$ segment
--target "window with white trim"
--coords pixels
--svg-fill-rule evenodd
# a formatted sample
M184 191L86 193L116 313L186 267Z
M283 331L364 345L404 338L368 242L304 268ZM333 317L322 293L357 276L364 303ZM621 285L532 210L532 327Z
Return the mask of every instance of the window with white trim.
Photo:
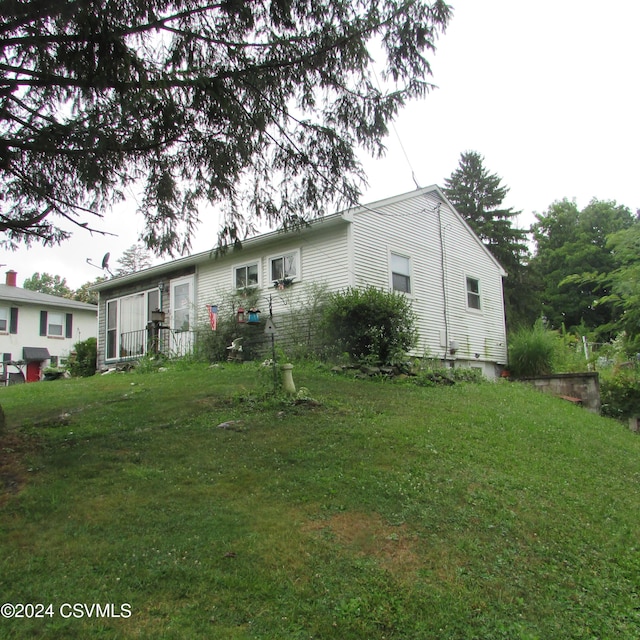
M467 276L466 279L466 286L467 302L468 308L477 310L481 310L481 303L479 285L479 280L475 278Z
M391 273L392 287L394 291L398 291L410 294L411 292L411 266L409 258L392 252L390 261L391 265Z
M177 280L171 282L172 316L173 320L172 327L175 331L189 331L192 327L191 325L192 321L191 316L193 300L192 291L193 293L193 278L190 277Z
M242 289L248 287L253 287L259 285L259 271L258 262L239 266L234 268L234 283L236 289Z
M270 274L271 280L275 283L283 283L287 280L299 279L300 275L299 262L299 251L293 251L274 257L270 258Z

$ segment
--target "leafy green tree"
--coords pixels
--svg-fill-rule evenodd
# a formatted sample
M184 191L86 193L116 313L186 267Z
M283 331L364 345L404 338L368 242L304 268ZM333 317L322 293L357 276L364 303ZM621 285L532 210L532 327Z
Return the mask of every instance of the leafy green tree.
M576 204L565 199L551 205L546 213L536 215L537 221L532 228L537 249L531 264L543 285L541 296L543 304L543 312L553 327L558 328L564 325L568 330L579 326L591 330L598 330L601 339L608 339L616 320L617 310L610 297L611 291L607 276L619 267L618 258L608 245L608 236L631 227L635 219L629 209L612 201L593 200L580 212Z
M54 275L44 272L42 273L36 272L30 278L24 279L23 288L33 291L65 298L73 298L73 291L68 287L66 278L62 278L58 275Z
M626 349L632 354L640 351L640 220L636 219L635 223L631 227L616 232L608 236L606 246L610 251L617 265L615 269L600 275L597 282L606 294L596 301L596 308L602 305L611 306L615 312L609 325L600 328L610 334L619 334L624 332L626 339ZM594 282L588 274L582 278Z
M122 256L116 261L120 265L115 274L118 276L134 273L151 266L151 257L149 252L142 244L134 244L123 252Z
M505 269L509 276L505 281L504 285L507 319L510 325L532 322L537 314L537 305L533 304L528 274L524 267L528 256L528 249L526 243L526 231L513 227L513 220L520 212L501 207L508 191L508 187L501 185L501 178L495 174L490 174L484 163L484 157L474 151L468 151L461 154L458 168L445 181L444 191L447 197Z
M84 284L73 293L73 299L82 302L90 304L98 304L98 293L91 290L91 287L108 279L106 276L98 276L95 280L87 282Z
M223 0L209 4L191 0L87 0L83 2L4 2L0 14L0 191L0 228L7 246L37 240L49 245L68 238L70 223L96 232L100 216L133 184L144 179L140 208L147 224L142 236L147 247L168 255L188 249L202 203L220 205L225 216L219 240L226 244L239 241L257 220L289 227L325 210L328 203L356 202L363 175L357 156L358 146L378 154L389 123L409 98L425 95L431 68L427 57L450 18L450 7L441 0L338 0L311 2L307 0ZM386 79L388 89L379 89L375 76Z

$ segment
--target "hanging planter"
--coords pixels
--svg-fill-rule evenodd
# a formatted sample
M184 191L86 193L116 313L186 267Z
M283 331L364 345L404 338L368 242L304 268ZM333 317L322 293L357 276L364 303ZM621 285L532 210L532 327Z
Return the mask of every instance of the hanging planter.
M282 290L291 286L294 281L294 277L284 277L273 281L274 287L279 290Z
M248 317L247 324L255 325L260 323L260 319L259 315L261 311L255 307L253 307L248 309Z

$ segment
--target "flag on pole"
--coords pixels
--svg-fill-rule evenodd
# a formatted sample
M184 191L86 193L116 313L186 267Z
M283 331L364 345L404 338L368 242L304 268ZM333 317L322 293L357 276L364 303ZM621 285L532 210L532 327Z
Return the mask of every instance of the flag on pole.
M218 305L207 305L207 309L209 314L209 319L212 331L217 331L217 327Z

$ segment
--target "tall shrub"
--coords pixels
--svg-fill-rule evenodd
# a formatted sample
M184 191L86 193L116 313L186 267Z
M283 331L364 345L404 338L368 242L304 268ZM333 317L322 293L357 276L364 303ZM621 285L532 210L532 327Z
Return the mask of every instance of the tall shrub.
M558 340L557 335L545 328L540 321L531 328L521 328L511 335L509 341L509 367L513 375L522 377L542 375L547 375L553 372L554 355Z
M88 377L95 374L97 365L97 339L92 337L84 341L77 342L74 346L75 357L72 357L69 362L69 370L72 376L77 377Z
M607 371L600 373L601 414L620 419L626 419L632 416L640 415L640 366L636 363L621 367L615 367Z
M409 299L401 293L384 291L373 287L365 288L348 288L341 292L331 294L324 312L324 322L325 336L335 353L345 352L355 359L366 359L387 363L402 356L417 343L416 317Z

